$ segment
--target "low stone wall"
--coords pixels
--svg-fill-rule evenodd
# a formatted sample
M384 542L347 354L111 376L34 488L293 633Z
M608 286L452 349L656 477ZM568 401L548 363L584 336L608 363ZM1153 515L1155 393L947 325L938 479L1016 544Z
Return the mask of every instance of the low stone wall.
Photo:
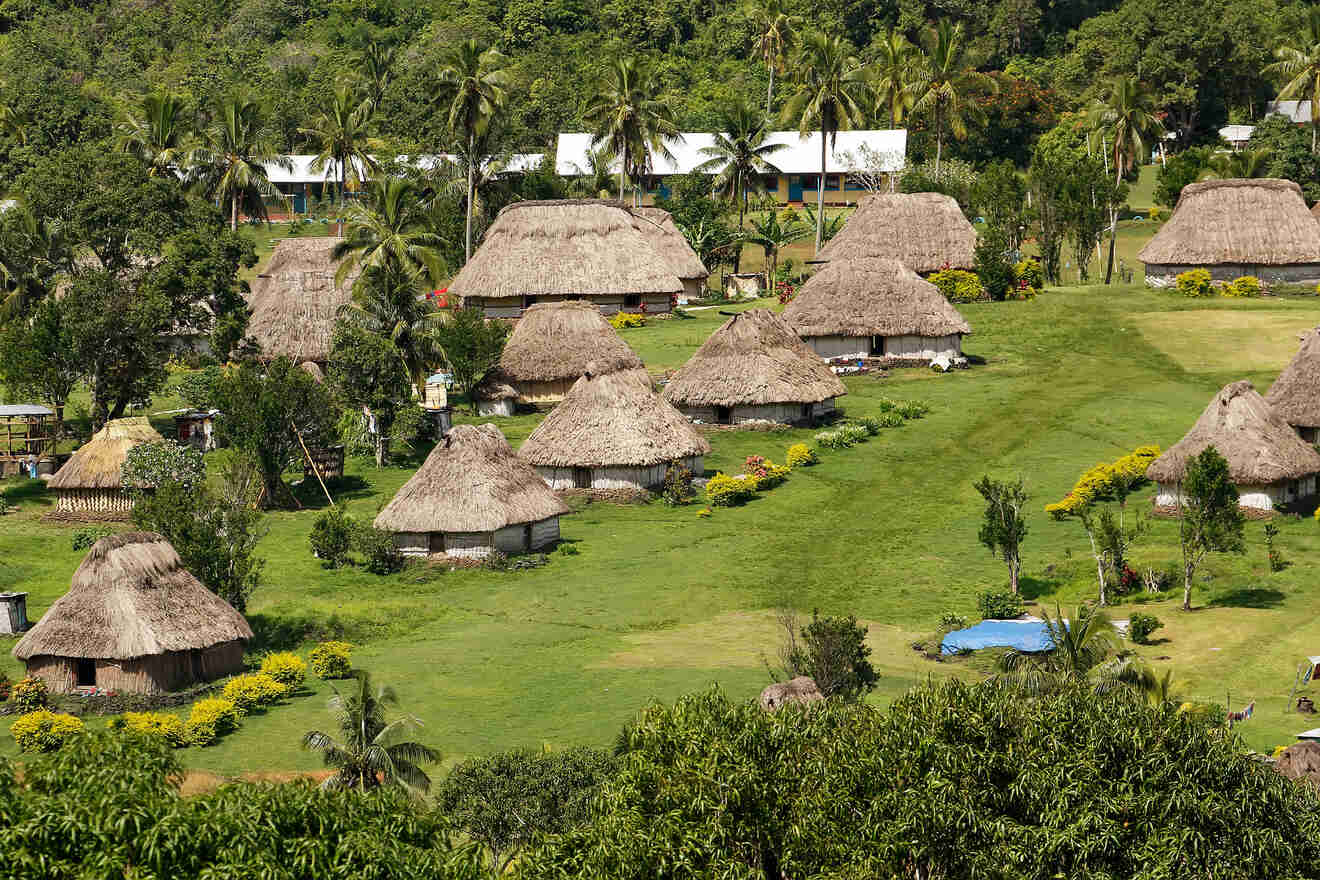
M831 417L835 410L835 399L831 398L815 404L790 403L732 407L727 421L721 420L715 407L678 407L682 413L694 422L713 425L769 422L788 425L811 425L822 419Z
M1161 288L1174 286L1178 274L1199 268L1210 271L1212 280L1226 282L1245 276L1255 276L1266 284L1277 282L1296 284L1320 284L1320 263L1312 264L1266 265L1235 264L1191 265L1147 264L1145 268L1146 285Z

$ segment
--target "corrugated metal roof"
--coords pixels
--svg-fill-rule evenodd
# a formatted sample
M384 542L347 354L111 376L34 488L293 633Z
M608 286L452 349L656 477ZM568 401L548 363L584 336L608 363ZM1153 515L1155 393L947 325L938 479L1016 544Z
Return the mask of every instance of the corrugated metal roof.
M49 416L54 414L52 410L42 405L30 404L13 404L11 405L0 405L0 417L29 416Z

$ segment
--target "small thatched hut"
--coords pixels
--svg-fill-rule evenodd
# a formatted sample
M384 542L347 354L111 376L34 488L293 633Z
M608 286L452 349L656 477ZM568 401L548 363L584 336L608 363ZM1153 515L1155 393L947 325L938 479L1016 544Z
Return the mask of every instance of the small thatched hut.
M630 208L635 229L644 236L665 260L682 283L684 290L679 296L680 303L702 298L709 273L699 257L674 222L669 212L655 207Z
M649 375L641 368L599 375L589 371L578 380L560 405L532 432L519 451L519 456L532 464L551 489L646 489L662 484L669 464L679 464L698 477L704 472L703 458L712 448L683 415L655 394Z
M1320 329L1313 329L1304 334L1298 351L1267 392L1265 399L1282 418L1295 429L1303 440L1309 443L1316 443L1320 438Z
M310 375L318 384L324 384L326 378L325 373L321 365L313 361L304 361L298 365L304 371Z
M462 297L465 306L482 308L487 317L516 318L534 303L571 299L587 300L606 315L624 311L669 312L671 299L685 290L670 264L634 226L632 213L619 202L599 200L518 201L502 209L479 247L449 286L449 293Z
M57 494L56 513L65 519L126 519L132 510L132 499L121 487L122 468L129 450L142 443L163 442L164 438L152 428L145 417L129 417L110 421L92 436L89 442L77 450L72 456L48 482L48 487Z
M541 479L531 465L517 457L500 431L492 425L456 425L434 449L421 467L376 517L374 526L394 533L397 547L407 555L443 555L474 558L485 557L495 550L514 554L542 548L559 540L559 516L570 512Z
M266 269L252 283L248 300L251 311L247 333L256 341L264 361L286 356L297 364L307 361L323 365L329 359L333 330L339 309L351 300L351 288L359 273L356 266L338 286L334 281L339 264L331 254L340 239L328 237L282 239L276 246Z
M808 705L825 699L816 682L808 676L798 676L787 682L780 682L769 685L762 691L759 701L762 708L767 711L774 711L786 705Z
M1170 286L1181 272L1205 267L1215 280L1226 281L1251 274L1267 281L1314 283L1320 279L1320 223L1308 212L1299 184L1283 179L1231 179L1205 181L1184 186L1171 218L1143 248L1138 257L1145 265L1147 285Z
M835 358L877 358L893 365L929 365L937 356L960 357L962 336L971 332L969 324L937 289L897 260L875 257L861 257L831 261L813 275L784 310L782 317L810 348L827 360Z
M954 198L940 193L873 194L862 200L841 231L821 249L817 257L819 261L834 261L858 257L884 257L898 260L915 272L924 276L944 268L971 270L975 263L974 253L977 235Z
M765 309L749 309L733 316L717 329L667 384L661 397L695 421L719 424L764 421L792 424L809 424L835 410L835 398L846 393L845 387L820 358L808 348L779 316Z
M594 372L601 374L643 367L642 361L622 339L594 305L581 300L566 300L532 305L517 323L505 345L498 364L487 376L478 390L478 408L482 414L513 415L515 404L544 405L558 403L592 363Z
M1274 766L1275 770L1286 778L1291 779L1310 788L1313 792L1320 793L1320 743L1313 740L1305 740L1289 746L1280 754Z
M74 574L69 591L59 598L13 649L14 656L26 662L28 674L44 679L52 691L64 694L82 686L131 693L160 693L241 671L244 643L254 635L243 616L186 570L174 548L160 535L152 533L121 533L101 539L92 547Z
M1228 463L1231 477L1238 488L1241 507L1262 511L1292 507L1316 494L1316 476L1320 471L1320 453L1298 436L1283 418L1259 395L1249 381L1239 381L1224 387L1209 404L1190 431L1176 444L1168 449L1147 468L1147 476L1158 485L1156 503L1157 507L1173 507L1179 503L1179 488L1188 460L1212 444Z

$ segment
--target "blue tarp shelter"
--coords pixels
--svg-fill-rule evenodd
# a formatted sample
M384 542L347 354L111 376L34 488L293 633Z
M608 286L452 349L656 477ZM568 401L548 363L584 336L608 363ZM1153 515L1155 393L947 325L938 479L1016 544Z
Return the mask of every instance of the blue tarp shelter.
M1043 621L986 620L974 626L948 633L942 642L941 654L953 654L963 650L974 650L991 647L1008 647L1025 652L1041 652L1051 650L1054 645Z

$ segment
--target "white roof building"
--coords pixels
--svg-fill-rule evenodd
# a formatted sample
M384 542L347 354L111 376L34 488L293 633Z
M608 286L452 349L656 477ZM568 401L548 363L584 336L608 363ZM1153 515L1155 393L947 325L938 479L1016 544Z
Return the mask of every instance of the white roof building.
M323 167L315 168L316 156L311 154L293 154L283 157L290 161L291 167L287 169L274 164L265 165L268 178L273 185L295 185L338 181L339 175L339 164L332 160ZM503 173L522 173L536 168L542 162L544 154L534 153L530 154L516 154L511 156L503 169ZM457 158L451 154L424 154L413 157L405 156L396 157L399 161L412 164L419 169L430 170L446 162L453 162ZM374 157L381 161L385 157Z
M1235 149L1239 149L1249 141L1254 131L1255 126L1242 124L1230 124L1219 129L1218 133L1221 139L1226 142Z
M1288 100L1284 101L1273 101L1267 102L1265 115L1277 114L1286 116L1295 123L1308 123L1312 121L1310 100Z

